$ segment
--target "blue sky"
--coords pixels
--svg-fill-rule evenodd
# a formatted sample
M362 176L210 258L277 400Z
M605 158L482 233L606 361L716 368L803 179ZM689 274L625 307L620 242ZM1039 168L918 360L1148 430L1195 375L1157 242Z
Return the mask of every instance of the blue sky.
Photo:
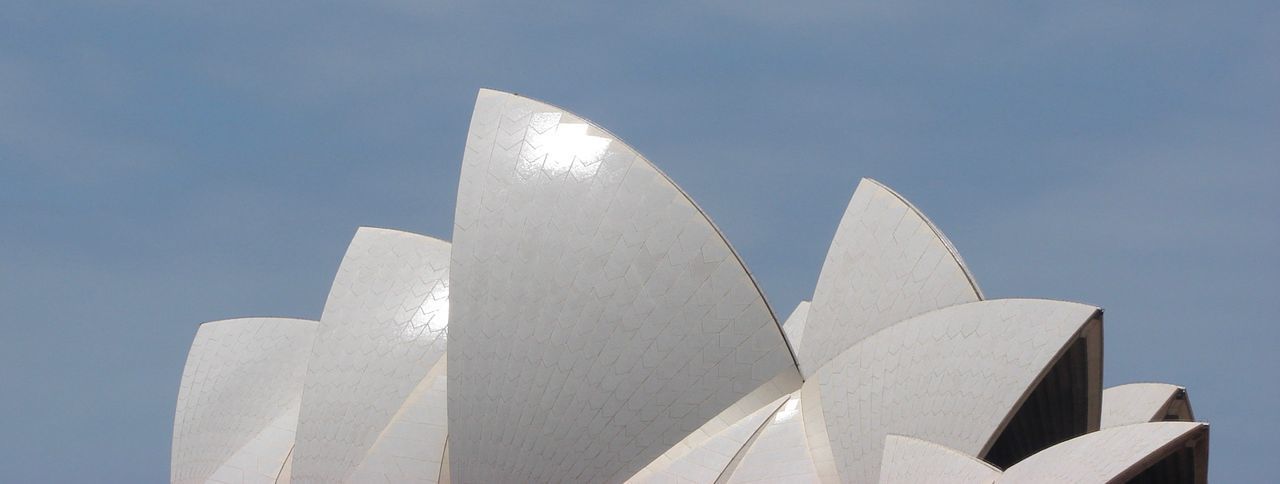
M482 2L187 2L10 0L0 16L0 384L0 480L15 482L160 482L167 479L174 402L187 348L200 321L255 315L318 317L344 248L357 226L373 224L449 238L460 156L475 91L482 86L516 91L572 109L618 133L668 173L709 213L742 255L780 314L810 296L831 236L859 177L875 177L909 198L951 237L989 297L1035 296L1082 301L1106 307L1105 382L1164 381L1188 386L1197 416L1212 423L1211 477L1224 482L1273 480L1274 449L1280 448L1279 328L1280 239L1280 6L1273 2L984 2L965 4L737 1L523 6Z

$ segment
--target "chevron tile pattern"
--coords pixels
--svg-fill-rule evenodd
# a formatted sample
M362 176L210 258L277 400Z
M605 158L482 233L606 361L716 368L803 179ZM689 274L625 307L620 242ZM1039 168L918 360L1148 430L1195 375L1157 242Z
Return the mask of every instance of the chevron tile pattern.
M314 321L278 318L247 318L204 323L199 327L189 352L180 387L175 418L170 480L174 482L205 482L217 473L237 475L247 480L269 474L273 479L292 444L293 423L287 418L295 412L316 326ZM263 433L272 433L272 428L281 426L287 435L282 448L261 442L244 453L239 452Z
M338 270L322 316L306 377L292 472L293 478L310 482L343 482L356 469L418 384L445 355L449 314L449 243L428 237L386 229L362 228L357 231Z
M706 217L674 184L635 151L595 125L558 108L507 93L483 90L478 97L464 155L454 232L449 400L452 478L473 482L610 482L624 479L726 408L782 372L797 372L778 324L743 265Z

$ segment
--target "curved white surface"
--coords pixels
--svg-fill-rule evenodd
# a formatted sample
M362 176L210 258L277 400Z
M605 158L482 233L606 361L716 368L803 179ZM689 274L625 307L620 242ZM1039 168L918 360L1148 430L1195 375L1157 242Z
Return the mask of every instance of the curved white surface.
M783 330L791 347L795 349L801 348L810 305L810 301L801 301L797 306L783 324ZM796 358L800 358L798 354Z
M805 425L803 418L800 392L794 392L770 419L747 449L737 466L725 482L732 484L765 483L815 484L820 482L813 459L806 442Z
M207 482L222 483L272 483L276 481L294 444L299 402L296 398L281 415L243 446L215 471Z
M325 306L307 374L292 465L292 477L308 482L337 482L346 480L365 458L372 446L431 368L441 361L445 352L449 314L448 243L429 237L386 229L360 228L356 233L339 268Z
M1041 451L1007 469L998 482L1003 483L1063 483L1094 482L1099 483L1122 482L1133 477L1169 453L1194 439L1207 436L1207 424L1192 422L1155 422L1129 425L1105 429L1075 438Z
M977 457L991 444L1026 396L1058 356L1101 316L1097 307L1057 301L1022 299L1001 299L964 304L926 313L882 330L835 357L805 384L804 405L807 414L812 394L820 404L819 418L827 433L836 472L843 482L876 482L885 435L893 434L908 435L943 445ZM811 429L808 436L821 470L820 437Z
M944 307L981 300L981 293L961 258L947 239L924 215L898 194L873 180L864 178L858 185L840 223L819 276L806 324L807 337L797 352L806 379L827 362L857 342L886 327L911 317Z
M994 482L1001 474L1000 470L981 460L949 448L923 440L897 435L890 435L885 438L883 456L880 469L879 480L880 484L907 484L951 482L977 484L988 484Z
M409 482L431 484L438 483L447 439L447 391L446 364L443 357L414 390L370 449L362 463L348 478L348 482Z
M204 482L212 478L240 482L270 482L274 480L292 445L297 405L316 328L315 321L278 318L245 318L204 323L200 326L191 345L180 385L175 416L171 466L171 482Z
M465 150L456 212L452 269L452 317L449 383L450 462L453 480L464 482L606 482L626 479L735 402L767 382L797 369L778 325L753 280L717 230L685 194L643 157L606 131L563 109L507 93L483 90L478 95Z
M634 484L649 483L712 484L725 473L730 462L762 425L779 407L786 396L757 409L752 413L713 435L703 439L695 445L679 444L666 452L626 482Z
M1166 412L1177 395L1185 390L1179 386L1161 383L1132 383L1104 389L1102 406L1101 427L1106 428L1164 420ZM1191 420L1189 414L1186 420Z

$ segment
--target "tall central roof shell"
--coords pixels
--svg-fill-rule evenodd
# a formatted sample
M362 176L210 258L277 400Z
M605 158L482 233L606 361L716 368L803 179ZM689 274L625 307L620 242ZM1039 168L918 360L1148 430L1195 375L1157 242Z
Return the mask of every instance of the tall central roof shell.
M597 126L562 109L511 94L482 90L478 96L463 158L451 263L451 323L448 362L451 478L467 482L611 482L623 480L752 391L777 378L798 380L797 368L779 326L754 281L718 231L684 193L637 152ZM775 399L796 388L782 386Z

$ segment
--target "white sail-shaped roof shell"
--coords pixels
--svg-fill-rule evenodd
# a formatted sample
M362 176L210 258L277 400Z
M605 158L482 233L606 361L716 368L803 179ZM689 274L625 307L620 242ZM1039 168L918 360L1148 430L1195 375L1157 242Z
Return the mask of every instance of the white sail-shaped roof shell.
M608 131L565 110L517 95L482 89L477 98L464 153L454 228L455 244L395 230L360 228L344 257L319 322L279 318L251 318L206 323L198 331L186 362L175 414L171 477L174 482L541 482L829 483L838 482L1172 482L1202 484L1207 478L1208 426L1195 422L1184 388L1163 384L1129 384L1101 390L1101 309L1076 303L1023 299L987 301L957 251L937 227L906 199L876 181L863 178L849 203L823 264L812 302L802 302L781 326L750 273L704 212L655 166Z
M280 318L246 318L205 323L199 327L189 352L180 386L175 417L171 467L171 482L205 482L213 479L229 482L274 482L292 446L299 398L316 328L315 321Z
M859 341L884 328L911 317L948 306L982 300L981 293L963 261L947 239L923 214L898 194L874 180L863 179L856 189L836 232L822 268L807 317L805 342L798 349L800 365L806 379L831 359Z
M340 265L324 309L308 369L291 471L294 478L311 482L340 482L348 479L363 462L431 368L444 360L449 316L449 243L429 237L387 229L359 228ZM363 475L383 475L391 479L401 472L394 466L378 469L375 461L362 469ZM422 457L439 462L439 455Z
M1195 420L1184 388L1174 385L1159 383L1133 383L1107 388L1103 391L1103 398L1101 420L1101 428L1107 428L1132 424L1168 420L1178 420L1187 421Z
M1101 323L1098 307L1049 300L1003 299L964 304L930 312L889 327L865 339L833 359L806 382L801 393L810 446L824 481L834 475L844 482L874 482L877 478L884 438L890 434L907 435L943 445L975 457L984 454L1055 360L1077 339L1093 333ZM1100 387L1100 367L1095 367L1090 385Z
M507 93L482 90L478 96L463 158L454 233L449 397L450 459L453 480L469 482L602 482L623 480L764 383L797 369L777 322L753 280L728 244L696 205L659 170L612 134L563 109Z
M1194 422L1153 422L1112 427L1069 440L1044 450L1007 469L998 481L1002 484L1042 483L1124 483L1175 451L1191 446L1197 455L1193 458L1198 460L1190 476L1182 475L1180 480L1201 483L1206 482L1208 424Z
M879 478L880 484L906 484L951 482L974 484L991 484L1002 474L1000 470L979 459L947 447L919 439L897 435L889 435L885 439Z

